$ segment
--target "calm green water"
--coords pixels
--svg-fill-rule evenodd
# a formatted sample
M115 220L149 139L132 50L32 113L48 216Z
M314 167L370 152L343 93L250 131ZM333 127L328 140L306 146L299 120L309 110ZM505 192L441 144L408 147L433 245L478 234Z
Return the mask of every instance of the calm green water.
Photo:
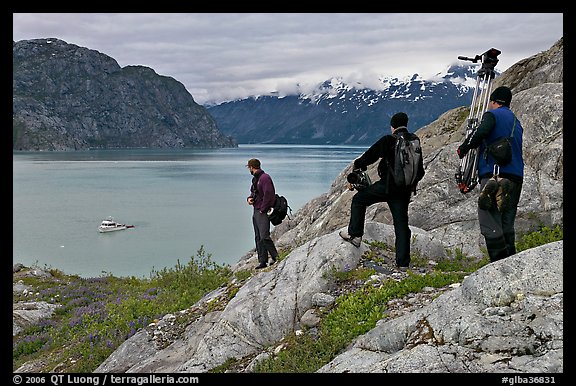
M92 277L108 273L118 276L148 277L151 271L173 266L179 261L185 265L202 245L216 263L234 264L255 245L251 220L252 207L247 205L245 199L249 192L251 177L244 165L249 158L259 158L262 162L262 168L272 176L277 192L286 196L294 212L312 199L327 191L339 173L367 148L356 147L270 145L243 145L235 149L195 150L189 149L167 150L121 150L66 152L13 152L13 262L57 268L69 274ZM102 234L96 230L100 222L109 216L136 228Z

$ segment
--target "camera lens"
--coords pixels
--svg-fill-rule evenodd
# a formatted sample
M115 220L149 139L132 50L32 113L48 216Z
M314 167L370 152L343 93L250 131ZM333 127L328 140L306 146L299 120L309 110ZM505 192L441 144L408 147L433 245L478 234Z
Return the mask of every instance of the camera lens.
M357 173L351 172L353 173L348 174L347 179L348 182L352 184L355 184L359 182L359 177Z

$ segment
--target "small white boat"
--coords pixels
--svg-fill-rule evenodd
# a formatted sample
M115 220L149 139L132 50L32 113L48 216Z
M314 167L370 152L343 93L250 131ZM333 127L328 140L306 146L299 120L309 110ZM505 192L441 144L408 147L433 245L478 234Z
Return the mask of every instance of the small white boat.
M132 225L128 225L116 222L110 216L107 220L103 220L98 228L98 231L102 233L116 231L135 227Z

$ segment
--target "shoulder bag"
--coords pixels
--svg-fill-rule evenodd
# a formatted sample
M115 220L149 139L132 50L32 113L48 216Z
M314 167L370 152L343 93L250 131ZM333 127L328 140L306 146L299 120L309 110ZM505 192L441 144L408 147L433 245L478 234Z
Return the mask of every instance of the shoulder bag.
M503 166L509 163L512 159L511 137L513 138L515 128L516 118L515 116L511 134L509 137L501 137L496 140L487 146L487 152L493 157L496 162L497 166Z

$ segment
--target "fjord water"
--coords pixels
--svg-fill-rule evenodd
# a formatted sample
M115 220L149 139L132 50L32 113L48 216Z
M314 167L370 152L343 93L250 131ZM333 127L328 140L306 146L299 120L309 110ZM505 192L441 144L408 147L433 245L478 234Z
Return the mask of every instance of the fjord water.
M179 262L184 265L202 247L217 264L233 264L255 246L251 219L252 209L246 202L252 177L244 166L249 158L260 158L263 169L272 176L277 192L287 197L294 213L312 199L327 191L340 172L367 148L357 147L283 145L242 145L232 149L109 150L64 152L13 152L13 262L57 269L84 277L96 277L104 275L148 277L151 272L173 267ZM98 233L97 228L101 221L110 216L135 228L109 233Z

